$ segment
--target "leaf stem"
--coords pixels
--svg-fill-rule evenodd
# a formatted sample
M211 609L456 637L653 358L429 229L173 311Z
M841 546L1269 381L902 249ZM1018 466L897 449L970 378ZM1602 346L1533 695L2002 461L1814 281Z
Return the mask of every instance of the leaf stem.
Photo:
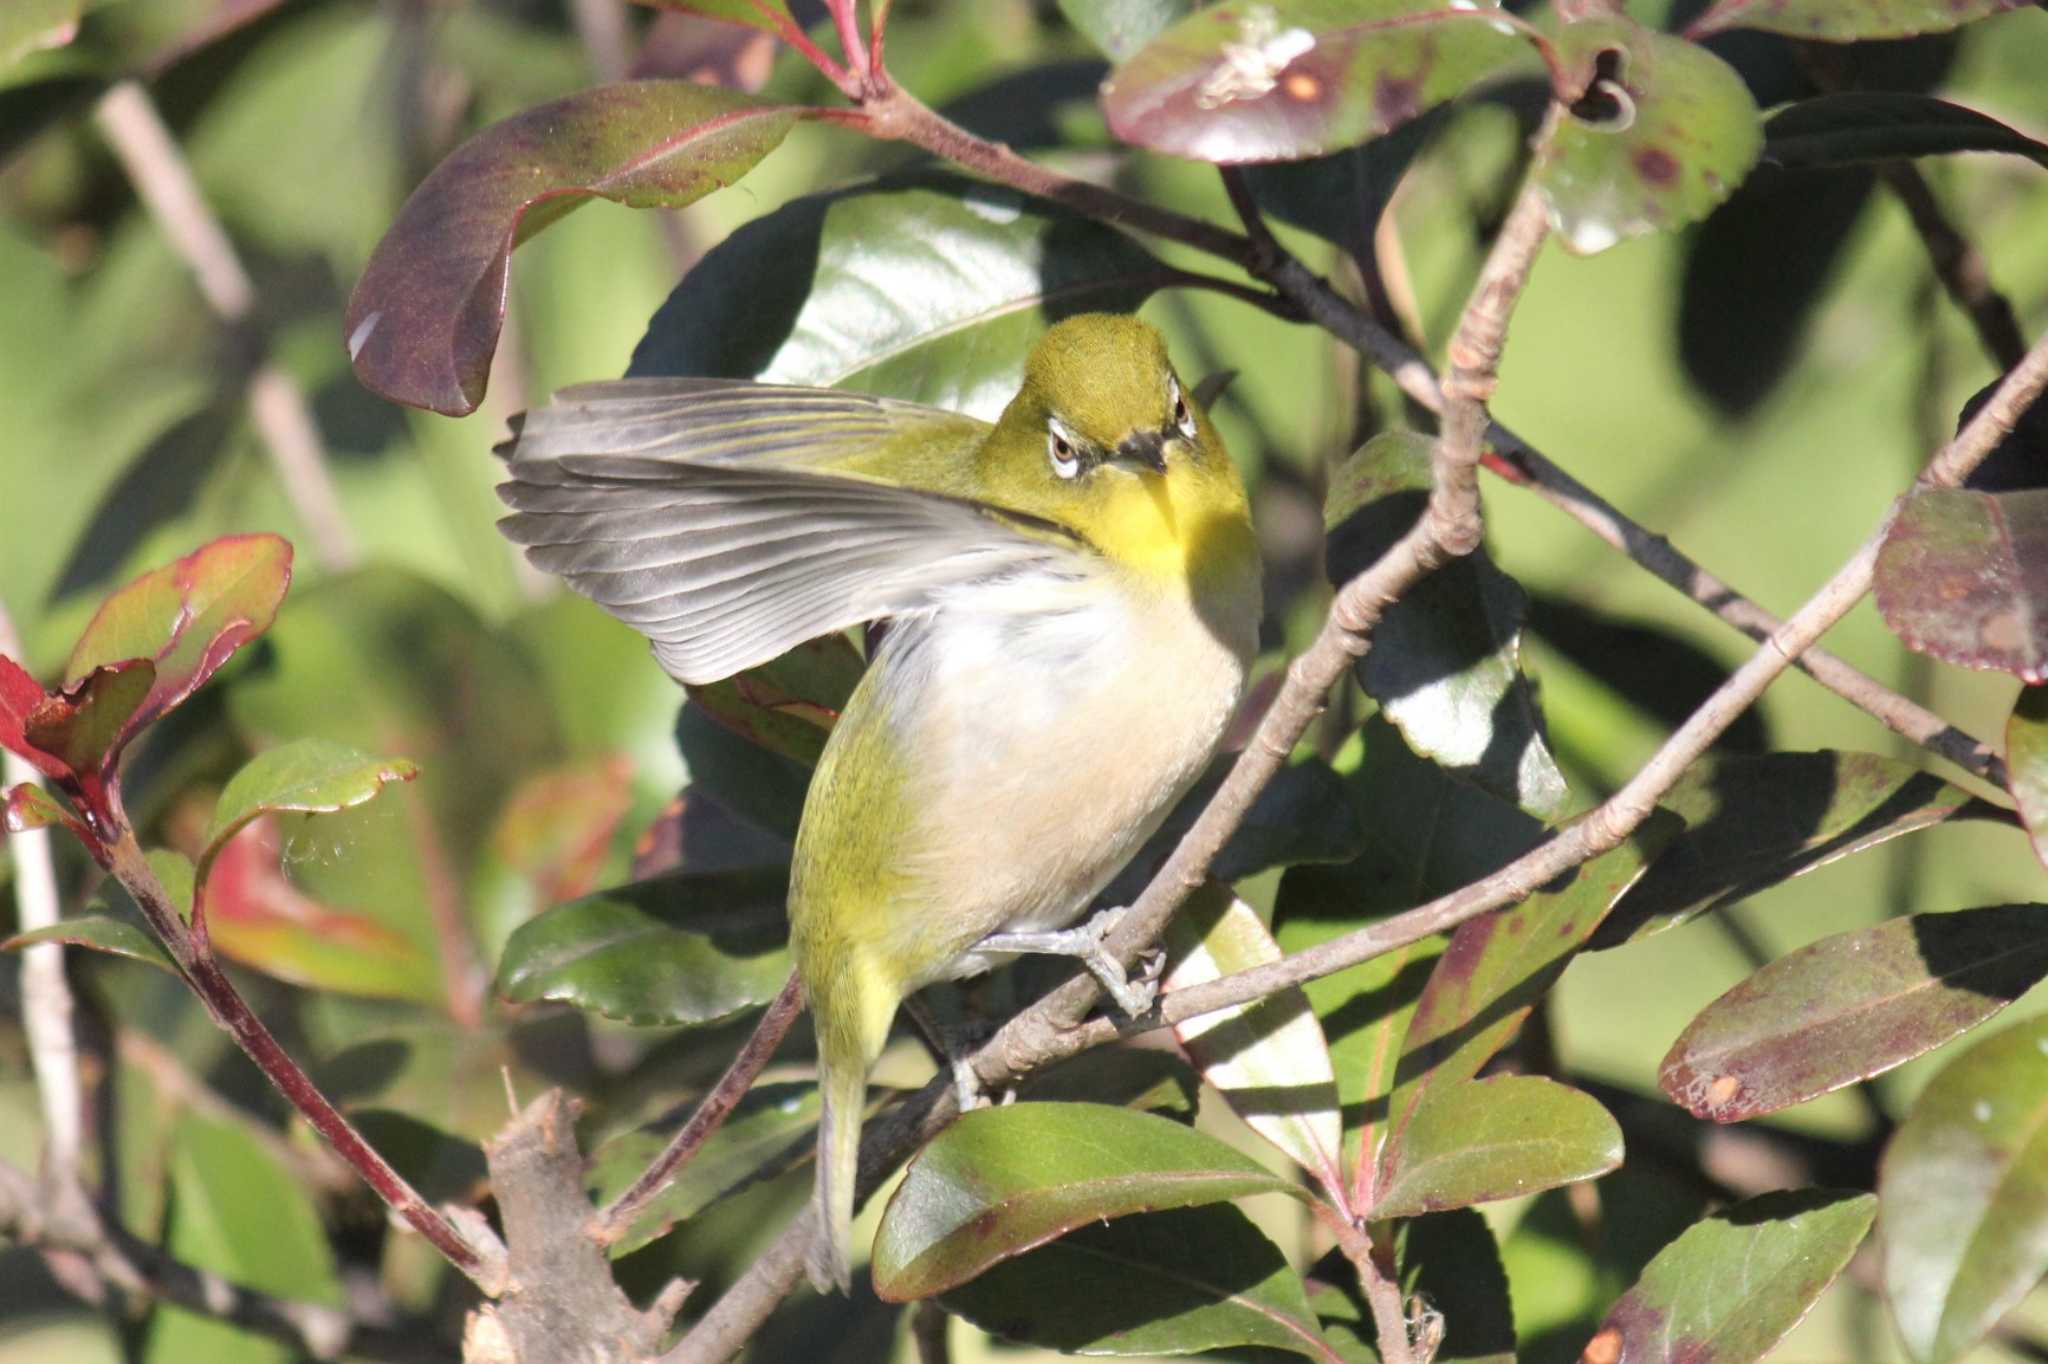
M1329 1229L1343 1255L1352 1263L1373 1319L1382 1364L1427 1364L1427 1360L1418 1360L1411 1340L1406 1311L1397 1281L1380 1265L1373 1243L1364 1225L1345 1213L1319 1201L1313 1205L1320 1221Z

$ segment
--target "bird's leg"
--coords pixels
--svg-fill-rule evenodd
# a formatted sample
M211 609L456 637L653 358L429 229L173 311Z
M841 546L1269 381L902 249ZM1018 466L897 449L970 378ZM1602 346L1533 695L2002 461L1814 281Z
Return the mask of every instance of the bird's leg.
M1086 923L1066 930L990 934L975 945L976 951L1062 955L1076 958L1098 981L1128 1016L1139 1017L1150 1009L1157 995L1157 980L1164 958L1158 951L1147 952L1134 979L1103 946L1104 940L1126 911L1121 906L1101 911Z
M935 1055L950 1070L955 1096L962 1113L989 1105L990 1101L969 1061L969 1052L979 1040L980 1029L973 1023L957 1026L949 1025L940 1019L935 1010L918 995L905 998L902 1007Z

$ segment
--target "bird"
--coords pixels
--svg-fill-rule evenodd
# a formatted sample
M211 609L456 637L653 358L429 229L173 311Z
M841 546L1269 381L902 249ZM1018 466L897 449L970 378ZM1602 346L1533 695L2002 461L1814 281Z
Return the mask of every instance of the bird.
M851 1220L866 1080L904 1000L929 984L988 971L1027 951L1078 955L1129 1011L1143 1010L1148 996L1100 946L1113 911L1071 928L1209 763L1241 695L1261 616L1260 563L1243 483L1206 411L1173 369L1162 334L1135 315L1096 313L1056 321L1030 349L1019 390L996 421L846 390L695 378L633 378L575 386L526 416L508 445L502 528L532 561L646 635L662 668L686 685L721 680L819 636L886 621L862 677L833 726L807 792L793 851L788 902L792 952L817 1035L821 1096L814 1197L819 1226L806 1269L820 1291L849 1289Z

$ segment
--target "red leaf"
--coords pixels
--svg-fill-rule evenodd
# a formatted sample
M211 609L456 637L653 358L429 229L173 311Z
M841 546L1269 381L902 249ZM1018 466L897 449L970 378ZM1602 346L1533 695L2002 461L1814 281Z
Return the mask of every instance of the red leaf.
M56 781L72 777L71 769L60 759L33 746L28 739L26 729L30 719L49 698L39 683L12 659L0 653L0 747L19 755L44 775Z

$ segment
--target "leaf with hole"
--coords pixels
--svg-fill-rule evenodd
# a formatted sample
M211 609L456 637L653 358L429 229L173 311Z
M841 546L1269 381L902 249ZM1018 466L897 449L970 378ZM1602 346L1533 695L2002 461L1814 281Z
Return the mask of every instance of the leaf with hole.
M1759 112L1740 76L1720 58L1698 46L1615 17L1566 24L1556 41L1559 59L1581 95L1569 105L1539 149L1534 174L1547 203L1550 221L1569 251L1590 255L1645 232L1678 228L1702 218L1731 194L1756 161L1762 145Z
M1993 1016L2048 975L2048 906L2023 904L1890 919L1873 927L1827 938L1775 960L1717 999L1688 1026L1663 1061L1658 1080L1665 1093L1697 1116L1727 1123L1771 1113L1880 1073L1947 1042Z
M1948 1064L1928 1084L1887 1146L1877 1187L1882 1210L1883 1280L1895 1321L1913 1358L1922 1361L1950 1361L1968 1350L2048 1272L2048 1016L2036 1016L1985 1039Z
M480 403L503 322L512 250L594 196L633 207L681 207L736 181L779 144L801 112L726 89L679 80L646 80L596 87L522 112L485 130L458 148L419 184L372 255L351 296L343 325L356 375L367 388L394 401L459 417Z
M1254 1193L1277 1192L1306 1199L1301 1185L1272 1173L1215 1138L1151 1114L1097 1104L1020 1103L970 1112L945 1129L915 1157L884 1213L873 1255L875 1290L887 1301L908 1301L948 1291L1002 1260L1028 1251L1087 1223L1139 1213L1221 1202Z
M2048 682L2048 626L2039 605L2048 599L2048 488L1997 493L1936 487L1909 495L1886 535L1875 566L1875 601L1886 624L1909 648L1964 667L2011 672L2033 686Z

